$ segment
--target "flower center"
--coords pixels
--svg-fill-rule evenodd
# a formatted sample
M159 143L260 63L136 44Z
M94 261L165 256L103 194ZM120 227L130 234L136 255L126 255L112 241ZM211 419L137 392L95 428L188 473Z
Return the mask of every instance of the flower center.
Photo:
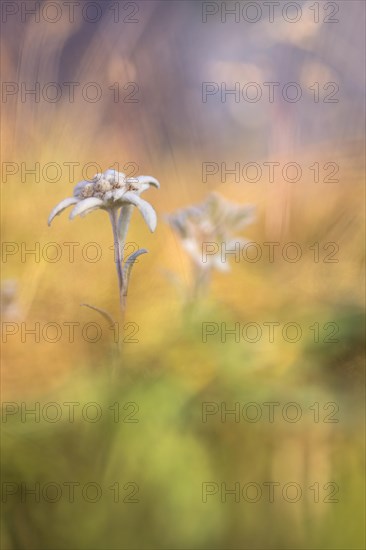
M132 190L137 191L137 188L130 183L126 183L125 181L120 181L112 179L109 177L104 177L103 175L99 176L96 176L93 181L85 185L82 189L79 196L83 199L91 197L99 198L103 200L106 200L113 197L113 192L120 189L124 189L128 191Z

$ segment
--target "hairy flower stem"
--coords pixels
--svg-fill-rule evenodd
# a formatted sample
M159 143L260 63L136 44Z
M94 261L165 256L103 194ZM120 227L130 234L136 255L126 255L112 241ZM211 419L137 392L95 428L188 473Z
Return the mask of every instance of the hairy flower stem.
M126 305L126 296L127 292L126 285L126 281L123 272L123 265L122 250L121 243L118 230L117 215L117 211L113 209L109 213L112 225L113 230L114 244L114 256L117 273L119 287L120 309L121 309L122 323L124 322L125 313Z
M113 230L114 248L114 259L117 273L119 290L120 312L120 322L116 324L118 333L117 334L116 353L111 365L110 380L112 384L115 384L120 372L120 367L123 354L123 334L126 309L126 300L127 290L126 286L127 282L123 270L123 255L121 241L119 234L117 209L110 209L109 214Z
M211 275L211 269L203 269L198 266L194 266L193 283L192 293L191 298L193 302L202 298L203 298L207 291L210 283Z
M208 292L211 278L211 269L203 269L198 266L193 264L192 279L192 284L187 288L185 304L183 308L184 314L189 323L194 322L197 312L197 307L205 298Z

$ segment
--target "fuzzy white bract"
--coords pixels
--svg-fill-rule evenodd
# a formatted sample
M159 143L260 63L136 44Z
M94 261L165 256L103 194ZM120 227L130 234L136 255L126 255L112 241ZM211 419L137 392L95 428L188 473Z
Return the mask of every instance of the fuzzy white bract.
M179 210L168 217L168 221L181 239L182 245L196 266L202 270L209 270L213 268L223 271L229 271L229 263L222 260L221 247L225 245L226 250L231 250L239 242L242 246L249 241L235 235L255 220L255 211L254 206L231 203L216 193L211 193L203 203ZM204 254L204 248L211 245L218 245L213 248L217 251L209 254Z
M151 204L141 198L140 194L151 186L158 188L160 187L159 183L155 178L148 176L139 176L135 178L128 178L125 174L112 169L110 169L102 173L97 173L91 181L81 181L75 186L73 196L62 200L51 212L48 219L48 225L50 225L53 219L67 208L71 206L74 206L70 214L70 220L79 215L83 216L97 209L102 209L110 212L115 211L122 207L130 206L134 206L138 208L152 233L156 229L157 221L156 214ZM120 225L124 222L121 218ZM128 215L126 208L125 215Z

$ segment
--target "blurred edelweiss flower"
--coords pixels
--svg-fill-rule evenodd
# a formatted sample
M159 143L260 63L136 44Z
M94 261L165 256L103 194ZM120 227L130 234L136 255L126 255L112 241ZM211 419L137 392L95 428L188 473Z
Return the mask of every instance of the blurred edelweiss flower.
M156 229L157 221L156 213L151 205L146 201L140 198L140 194L151 186L158 188L160 187L159 183L155 178L148 176L141 176L134 178L128 178L125 174L112 169L110 169L102 173L97 173L91 181L81 181L75 186L73 196L62 200L51 212L48 219L48 225L50 225L53 219L64 211L67 207L75 205L70 214L70 219L74 219L78 215L83 216L99 208L110 212L118 210L121 206L126 208L122 212L126 217L130 215L126 207L131 206L136 206L140 211L149 228L152 232ZM120 218L120 225L125 221Z
M198 268L205 270L215 268L221 271L228 271L230 266L222 254L223 245L227 251L235 249L236 244L245 245L248 241L234 235L255 220L254 206L231 203L216 193L211 193L202 204L191 206L176 212L168 217L168 221L181 239L184 248ZM205 246L207 254L204 254ZM209 250L209 246L214 247Z

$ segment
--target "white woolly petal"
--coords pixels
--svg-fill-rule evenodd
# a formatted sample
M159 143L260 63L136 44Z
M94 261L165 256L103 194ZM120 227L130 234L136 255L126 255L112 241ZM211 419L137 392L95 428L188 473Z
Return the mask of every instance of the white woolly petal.
M68 207L78 202L78 199L74 197L70 198L67 198L63 200L57 205L53 209L50 214L48 220L49 227L51 223L55 216L59 215L60 213Z
M133 205L129 204L124 204L121 208L118 221L118 230L121 241L124 243L126 239L128 228L130 221L133 209Z
M149 176L139 176L136 178L130 178L137 180L138 184L139 191L141 192L147 189L151 186L155 186L158 190L160 188L160 184L158 180L153 177Z
M104 201L98 198L94 197L90 197L85 199L78 202L78 203L72 211L70 215L70 219L74 219L78 215L85 215L93 210L104 206Z
M125 195L126 191L125 189L118 189L114 191L113 192L113 200L116 201L120 201L121 198L122 200L124 193Z
M182 245L185 250L196 264L205 269L210 267L211 258L208 256L207 261L203 262L203 255L200 247L196 239L192 238L184 238L182 241Z
M151 232L155 231L157 224L157 216L152 206L148 202L143 200L139 196L132 192L125 192L120 200L124 202L122 203L127 203L135 205L140 211Z
M199 258L202 260L202 255L200 254L200 250L197 241L194 239L188 238L182 240L182 245L185 250L192 256Z

